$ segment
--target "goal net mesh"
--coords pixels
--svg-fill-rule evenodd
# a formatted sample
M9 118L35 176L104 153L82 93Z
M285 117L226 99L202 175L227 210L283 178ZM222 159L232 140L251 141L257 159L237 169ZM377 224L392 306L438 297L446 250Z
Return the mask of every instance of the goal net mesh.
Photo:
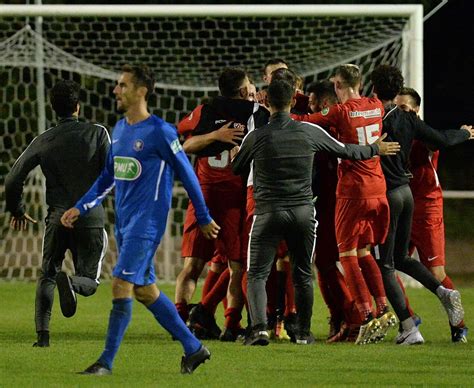
M270 58L284 58L307 83L328 77L337 65L344 63L357 63L364 74L364 94L369 92L370 84L367 78L373 68L382 62L400 66L403 60L403 31L409 19L401 17L178 17L167 18L91 17L43 18L41 35L35 31L35 19L15 17L0 17L0 200L4 203L4 187L5 177L16 159L39 132L38 121L39 111L44 109L47 128L55 124L55 117L49 104L47 92L59 78L74 80L82 86L81 117L86 120L103 124L110 130L120 117L116 111L112 90L121 67L124 63L144 63L153 69L157 80L155 91L149 102L150 111L175 124L203 100L217 94L217 79L224 66L244 66L256 83L260 85L262 65ZM9 214L2 212L0 216L0 278L15 279L36 279L40 272L44 222L29 226L27 231L15 232L9 228ZM173 280L181 268L180 248L184 216L188 200L184 190L176 183L166 234L155 258L158 277L163 280ZM28 213L41 222L46 215L42 173L37 169L29 175L25 184L24 197ZM113 194L104 202L106 209L109 246L102 277L109 277L116 258L116 248L113 236ZM37 93L38 67L44 70L46 105L40 107ZM71 260L65 260L66 271L72 269Z

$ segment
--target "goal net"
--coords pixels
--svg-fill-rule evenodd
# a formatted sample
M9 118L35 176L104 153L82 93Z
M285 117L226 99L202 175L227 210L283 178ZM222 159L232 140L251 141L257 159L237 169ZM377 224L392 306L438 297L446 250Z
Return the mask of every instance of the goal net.
M284 58L297 73L304 77L306 83L328 77L336 66L343 63L357 63L364 73L364 93L368 93L370 86L367 77L375 66L384 63L400 66L405 74L408 84L422 90L422 82L419 29L421 6L349 7L308 6L280 6L251 8L244 6L187 6L177 11L176 7L150 6L117 7L99 6L1 6L0 19L0 186L4 204L4 179L15 160L36 135L56 122L48 101L47 92L59 78L71 79L82 85L81 118L103 124L111 129L120 116L116 111L112 91L119 70L124 63L143 63L154 69L157 81L155 93L149 102L150 110L174 125L205 98L217 95L217 77L225 66L245 67L256 83L260 85L262 65L271 57ZM31 225L26 232L14 232L9 227L9 214L0 214L0 277L11 279L37 279L41 263L43 224ZM181 268L180 248L184 216L188 198L177 182L166 234L156 254L157 275L164 280L173 280ZM46 214L42 176L40 170L34 170L25 183L24 198L28 213L38 220L43 220ZM116 258L116 249L113 236L113 196L105 201L110 245L103 271L103 277L109 277Z

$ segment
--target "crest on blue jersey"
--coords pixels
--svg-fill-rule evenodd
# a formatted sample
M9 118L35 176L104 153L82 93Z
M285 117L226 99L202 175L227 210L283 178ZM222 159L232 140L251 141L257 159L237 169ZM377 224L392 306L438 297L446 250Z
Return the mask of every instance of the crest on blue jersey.
M135 140L133 147L134 150L138 152L139 151L143 150L144 144L143 140L140 139L136 139L138 140Z

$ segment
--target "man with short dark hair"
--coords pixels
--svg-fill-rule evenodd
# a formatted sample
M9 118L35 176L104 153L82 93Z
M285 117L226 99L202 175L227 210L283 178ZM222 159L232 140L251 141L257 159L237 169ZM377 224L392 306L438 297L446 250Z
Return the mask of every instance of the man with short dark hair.
M265 345L269 343L266 328L266 308L267 300L265 285L275 255L278 242L284 238L287 242L293 265L293 279L295 287L295 298L297 310L297 324L295 342L299 344L311 344L315 341L310 331L313 301L312 262L317 226L314 216L311 187L312 163L315 152L325 150L344 158L361 159L370 158L383 151L392 152L398 145L382 143L380 139L371 145L363 146L340 143L318 126L292 120L289 113L295 90L294 86L283 80L273 80L268 89L271 117L270 123L246 135L232 165L234 173L240 174L248 169L253 160L254 193L256 208L250 235L249 249L248 286L248 299L252 324L252 331L245 341L245 345Z
M198 229L193 204L189 203L185 218L181 253L185 263L176 281L175 303L181 317L186 321L188 317L188 305L194 293L197 280L205 265L214 255L214 251L226 258L230 274L229 286L227 296L228 305L225 311L225 329L220 339L227 341L235 340L240 329L241 311L243 306L242 279L245 266L245 259L240 244L240 227L245 198L242 178L232 174L230 163L230 150L240 142L246 131L255 129L255 125L262 125L268 121L268 111L254 102L248 101L250 81L245 70L238 68L225 68L218 78L220 94L207 103L198 106L178 124L178 132L187 137L183 145L185 152L197 155L195 169L205 198L210 210L222 229L216 241L209 241L203 238ZM190 317L190 326L198 336L214 339L219 338L220 332L213 315L204 305L198 303ZM210 275L217 283L218 273L216 263L212 263ZM206 292L209 285L206 281Z
M396 322L396 315L389 310L381 274L376 262L371 253L371 247L385 240L388 230L390 216L388 203L386 197L386 185L379 156L368 160L357 161L343 160L338 166L339 177L336 195L336 210L335 223L340 262L345 271L345 278L363 321L356 339L356 345L379 341ZM345 64L338 67L333 78L336 94L340 103L313 114L294 117L297 119L336 129L339 141L362 145L371 144L380 137L382 128L383 104L376 98L368 98L360 95L360 88L362 80L362 74L358 66L351 64ZM372 314L372 303L370 295L374 298L376 306L375 318Z
M413 176L410 181L410 188L412 192L414 201L413 220L409 253L410 257L416 249L420 260L442 284L445 288L455 289L453 282L446 272L445 265L445 231L443 215L443 197L442 188L437 173L439 155L440 151L432 145L427 146L420 141L414 140L410 155L410 170ZM414 88L403 87L396 97L396 103L403 111L414 112L418 115L421 103L421 97ZM457 326L450 325L452 342L467 342L468 330L463 321Z
M113 273L112 293L113 299L104 351L96 362L86 369L82 374L97 375L108 375L112 373L112 365L132 315L133 296L151 312L160 325L182 344L184 352L181 362L181 373L192 373L201 363L210 358L210 352L191 333L179 316L174 305L158 288L155 283L154 256L165 230L167 218L171 204L174 173L178 175L194 204L200 229L207 238L216 238L219 228L210 216L191 165L179 142L175 128L156 116L148 113L147 98L153 92L154 77L146 66L125 66L113 91L119 111L124 112L125 118L119 121L114 128L111 147L102 173L89 190L74 206L63 214L61 221L64 226L71 228L76 221L97 206L114 187L116 222L115 231L119 254Z
M49 325L54 295L54 287L58 285L61 309L64 316L69 317L73 316L76 310L76 293L85 296L94 294L99 283L101 264L107 248L107 235L104 229L104 211L102 206L97 207L79 222L75 230L68 230L61 225L60 218L63 212L73 205L87 190L97 177L104 166L110 141L106 127L78 121L80 106L79 98L80 86L73 81L59 80L50 91L51 104L58 117L58 124L35 138L17 160L6 178L5 186L6 200L6 209L12 213L11 225L14 230L25 230L28 222L37 223L26 212L22 200L23 186L28 173L39 164L46 179L46 202L48 206L48 213L45 222L46 226L43 241L43 253L42 272L37 283L35 310L35 320L38 339L34 346L43 347L49 346ZM60 271L67 249L71 251L76 274L71 277Z
M383 102L386 113L383 119L383 129L389 139L400 142L401 153L382 159L382 165L387 185L387 196L390 207L390 226L386 241L379 246L380 256L378 263L381 269L384 284L387 295L401 323L403 331L397 338L397 344L406 345L420 344L425 341L414 322L406 305L405 298L395 275L395 269L404 272L420 282L434 294L438 297L446 310L452 326L457 326L462 322L464 313L459 292L445 287L433 276L429 270L418 261L408 256L408 249L411 230L413 211L413 197L409 186L410 174L408 167L410 150L415 139L440 147L451 146L474 138L474 131L471 126L463 125L460 130L453 130L437 131L427 125L413 112L406 112L397 107L393 102L403 86L404 79L399 69L389 65L380 65L371 74L374 94Z

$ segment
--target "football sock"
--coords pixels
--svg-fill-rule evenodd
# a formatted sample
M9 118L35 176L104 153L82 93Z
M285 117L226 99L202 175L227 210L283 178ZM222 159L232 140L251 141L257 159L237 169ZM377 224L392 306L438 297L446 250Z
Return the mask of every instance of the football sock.
M203 307L213 315L214 315L218 305L226 296L229 282L230 278L230 271L228 267L226 270L221 273L219 278L210 292L202 299L201 303Z
M161 291L159 297L151 304L146 306L155 317L159 324L165 328L173 337L180 341L184 349L186 356L194 353L200 349L201 345L200 341L192 334L179 315L175 307L168 297Z
M133 299L129 298L123 298L121 299L115 299L112 301L113 305L109 318L109 322L106 339L105 348L99 359L100 362L109 369L112 369L113 362L131 318L132 312Z
M285 311L284 315L287 316L291 314L296 312L295 299L295 293L292 274L291 267L291 262L284 262L284 266L286 274L286 294L285 307Z
M185 302L179 302L181 303L176 303L175 306L177 310L179 315L185 324L189 319L189 313L188 304Z
M410 314L410 316L414 316L414 312L411 307L409 303L409 300L407 296L405 288L401 279L397 274L397 281L405 297L405 301L406 307L408 310Z
M277 291L276 310L277 318L281 318L282 320L284 313L285 309L286 287L286 273L283 269L283 271L277 271Z
M410 317L402 321L401 322L402 329L405 331L408 331L414 327L415 327L415 324L412 318Z
M446 275L446 276L441 283L445 288L454 289L455 289L455 287L452 281L449 276Z
M241 309L236 308L232 307L228 307L225 311L225 321L224 326L227 328L232 329L236 329L240 328L240 322L242 317L241 313Z
M383 282L382 276L379 268L375 260L371 254L358 258L358 262L363 275L370 292L375 300L377 309L376 316L378 316L383 313L387 306L387 300L384 287Z
M248 298L247 293L247 278L248 274L246 270L243 274L242 279L242 290L245 301L246 305L247 303Z
M366 292L366 284L363 276L359 266L358 260L356 256L345 256L340 258L340 262L343 267L346 281L356 304L356 306L362 317L364 320L371 312L371 303Z
M205 281L203 285L201 301L203 300L212 289L218 280L221 274L222 273L218 273L211 270L209 270L206 277Z

